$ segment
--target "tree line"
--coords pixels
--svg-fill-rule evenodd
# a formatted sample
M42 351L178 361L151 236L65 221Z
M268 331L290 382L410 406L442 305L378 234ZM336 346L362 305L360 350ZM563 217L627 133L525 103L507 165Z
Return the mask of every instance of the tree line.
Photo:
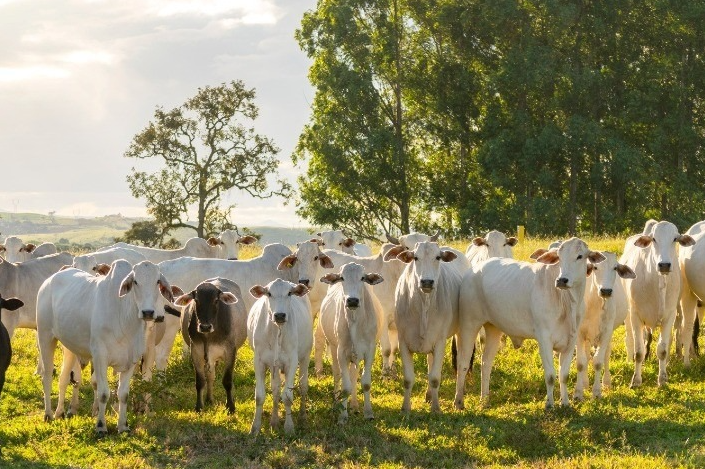
M306 13L295 37L312 61L309 77L316 90L311 117L301 134L292 159L306 170L298 182L297 213L315 225L331 225L362 237L438 229L464 237L491 229L511 231L521 224L533 235L633 232L648 218L668 219L683 229L703 217L705 167L703 163L705 68L705 1L647 0L544 0L319 0L315 9Z

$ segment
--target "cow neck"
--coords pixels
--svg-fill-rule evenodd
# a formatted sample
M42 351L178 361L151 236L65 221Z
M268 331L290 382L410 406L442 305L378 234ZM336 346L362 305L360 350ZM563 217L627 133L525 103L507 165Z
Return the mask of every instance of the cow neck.
M367 294L366 288L363 287L363 291L357 311L354 313L344 304L345 318L350 336L351 356L351 360L356 363L359 359L358 352L355 347L359 333L359 328L363 327L368 320L368 311L366 306ZM345 302L344 295L343 296L343 302Z
M434 304L436 296L437 287L432 289L431 293L423 293L419 287L418 291L421 296L421 327L419 333L421 339L425 340L428 329L428 317L430 308Z

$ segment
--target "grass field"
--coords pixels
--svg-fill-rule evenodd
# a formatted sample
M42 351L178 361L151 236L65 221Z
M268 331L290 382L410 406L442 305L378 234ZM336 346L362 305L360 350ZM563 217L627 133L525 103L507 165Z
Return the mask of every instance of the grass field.
M364 421L361 414L352 414L346 426L336 425L329 365L325 379L311 378L307 421L295 420L296 432L291 437L267 425L271 399L266 400L262 434L254 440L248 434L254 410L254 375L251 350L245 345L238 356L234 383L236 412L232 417L225 412L225 393L216 378L215 404L199 415L192 410L195 404L194 376L189 360L181 358L180 346L175 347L168 369L151 383L133 382L131 400L148 389L153 395L153 409L149 415L127 414L132 430L129 434L116 434L116 412L108 412L109 436L98 439L94 434L95 421L90 415L93 390L85 384L80 388L81 404L79 416L44 424L41 383L34 372L37 356L34 331L20 330L14 337L14 355L0 403L0 467L25 468L127 468L332 467L365 468L440 467L600 468L705 467L705 359L698 356L688 370L675 357L669 364L669 385L656 388L657 363L653 358L645 364L643 388L628 389L633 368L625 356L623 328L616 332L612 363L613 387L599 400L589 398L566 409L544 410L545 390L543 375L535 341L528 341L518 350L505 345L496 358L489 407L479 405L479 370L476 366L468 380L465 412L452 409L455 381L447 356L440 390L442 415L431 414L423 398L426 385L424 357L416 356L416 382L410 416L401 415L402 379L382 379L379 361L375 363L372 387L373 421ZM528 239L515 249L516 257L524 260L536 248L545 246L550 240ZM590 248L621 251L624 240L589 239ZM574 369L569 382L571 391L575 381Z

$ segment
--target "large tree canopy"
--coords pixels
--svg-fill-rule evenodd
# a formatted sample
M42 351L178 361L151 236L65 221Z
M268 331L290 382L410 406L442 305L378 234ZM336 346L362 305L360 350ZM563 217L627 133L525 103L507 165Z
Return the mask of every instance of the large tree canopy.
M200 238L230 226L229 213L232 206L220 207L220 199L225 191L235 188L246 192L255 197L266 198L276 195L288 196L290 190L289 183L279 179L272 190L267 178L277 171L279 162L276 156L279 150L269 138L256 133L252 125L258 114L258 109L254 103L255 91L247 88L240 80L214 87L199 88L195 96L189 99L181 106L168 111L158 107L151 122L133 138L131 145L125 153L125 157L145 159L155 158L163 161L165 167L153 173L133 169L127 180L134 197L145 199L148 211L165 233L175 228L184 227L194 229ZM188 213L191 208L196 208L196 224L188 223Z

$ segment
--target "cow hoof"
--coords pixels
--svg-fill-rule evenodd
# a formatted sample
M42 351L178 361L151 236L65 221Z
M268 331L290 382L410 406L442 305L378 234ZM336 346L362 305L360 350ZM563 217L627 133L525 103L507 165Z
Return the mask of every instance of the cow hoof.
M578 402L580 402L584 400L584 395L582 394L575 394L574 396L574 400Z
M65 417L64 411L60 413L55 413L54 418L55 419L64 419Z
M44 422L48 422L47 423L52 421L53 419L54 418L50 415L45 415L44 418Z
M455 401L454 405L456 410L460 411L464 411L465 409L464 402L462 401Z
M103 428L99 429L96 429L96 435L99 439L100 438L107 436L108 433L107 429Z
M127 433L131 432L131 428L128 426L125 427L121 429L118 429L118 433Z

